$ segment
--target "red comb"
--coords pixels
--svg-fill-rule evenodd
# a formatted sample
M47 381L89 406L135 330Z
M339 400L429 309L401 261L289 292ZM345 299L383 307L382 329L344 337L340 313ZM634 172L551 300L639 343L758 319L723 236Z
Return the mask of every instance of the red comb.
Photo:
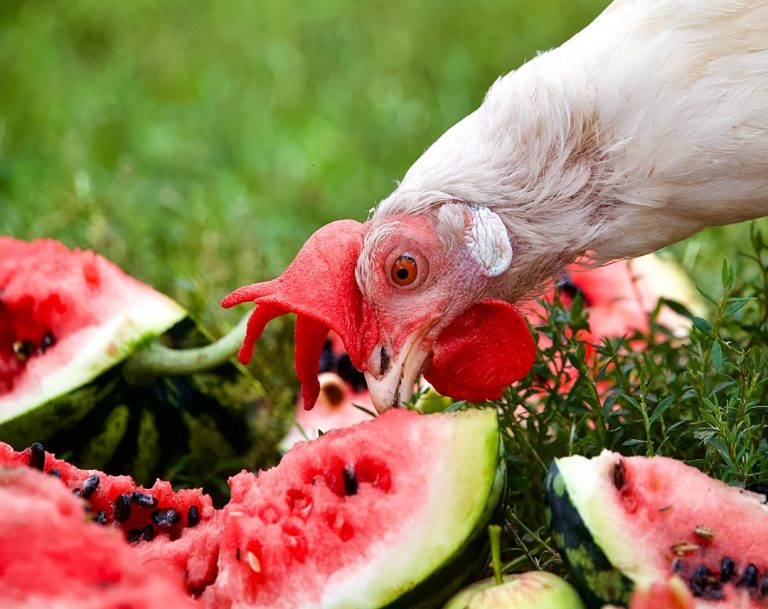
M441 332L434 345L431 364L424 375L437 391L456 399L464 399L475 402L500 398L506 386L520 379L530 370L535 358L535 346L527 324L516 309L507 302L486 300L471 307Z
M239 353L240 362L246 363L250 360L255 342L268 322L278 316L292 312L298 314L295 331L295 360L297 376L302 384L302 395L305 408L312 408L319 394L319 386L317 378L322 347L329 329L334 330L341 338L355 367L362 368L363 347L360 340L364 335L367 341L378 341L378 333L372 330L371 316L355 282L355 266L361 250L366 225L350 220L342 220L326 225L312 235L280 277L273 280L241 287L224 298L221 305L227 308L246 302L255 302L256 306L249 320L245 339Z

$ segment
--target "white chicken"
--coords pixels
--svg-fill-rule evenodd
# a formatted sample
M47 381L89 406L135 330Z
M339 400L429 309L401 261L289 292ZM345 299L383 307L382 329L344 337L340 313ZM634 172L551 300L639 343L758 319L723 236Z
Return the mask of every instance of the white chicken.
M327 327L339 333L356 367L365 372L374 404L380 411L408 400L420 372L440 391L453 397L477 400L499 397L504 386L526 373L533 359L533 343L522 320L511 305L537 292L573 260L587 255L597 263L648 253L708 227L768 215L768 0L616 0L589 26L560 47L539 56L495 82L479 108L450 129L413 164L394 192L377 206L368 222L337 221L316 232L279 279L241 288L225 299L225 307L252 300L258 304L241 355L246 360L265 322L289 310L297 313L297 368L307 407L316 399L316 364Z

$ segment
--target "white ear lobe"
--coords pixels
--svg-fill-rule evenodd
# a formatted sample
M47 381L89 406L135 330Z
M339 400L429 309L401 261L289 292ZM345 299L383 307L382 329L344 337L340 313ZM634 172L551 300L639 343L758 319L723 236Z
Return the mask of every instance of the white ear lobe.
M494 277L503 273L509 268L513 253L509 235L500 217L489 209L485 207L468 206L471 218L466 230L464 243L473 259L479 264L484 274L490 277Z

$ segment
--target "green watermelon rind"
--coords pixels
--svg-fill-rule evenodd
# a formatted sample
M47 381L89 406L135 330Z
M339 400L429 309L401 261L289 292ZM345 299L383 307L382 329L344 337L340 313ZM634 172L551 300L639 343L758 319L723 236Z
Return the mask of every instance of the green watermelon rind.
M553 537L564 560L568 565L574 581L588 607L597 608L610 604L627 606L636 583L632 575L645 580L631 565L624 565L624 570L616 566L608 557L603 548L612 544L609 538L626 539L626 531L621 530L622 515L616 510L612 513L612 504L600 489L610 472L599 472L590 460L580 456L574 456L554 460L550 466L546 482L546 498ZM626 547L623 555L632 556L631 548Z
M187 311L173 300L143 285L136 299L136 287L127 287L125 297L133 297L130 306L100 325L87 327L65 339L71 341L82 340L83 348L78 355L31 389L24 386L21 398L13 393L0 397L0 438L5 426L43 409L66 412L75 420L85 414L93 402L89 400L67 399L68 394L86 385L111 368L123 361L143 343L162 334L187 316Z
M499 433L498 460L494 479L486 501L485 509L477 522L474 530L466 539L463 545L456 550L453 555L447 558L445 563L414 588L404 593L393 602L384 609L428 609L440 606L463 586L468 581L481 576L487 566L490 555L490 543L486 526L502 517L501 511L506 490L507 473L503 441Z
M500 450L501 441L497 412L492 409L477 409L453 413L421 416L457 419L453 425L453 441L445 449L450 456L451 467L444 472L444 479L434 487L445 497L445 501L435 503L435 508L419 530L420 536L402 542L394 549L390 545L376 560L368 560L364 569L346 573L342 581L330 579L317 606L324 608L361 608L417 609L436 606L458 588L476 564L487 560L485 526L501 496L505 477Z

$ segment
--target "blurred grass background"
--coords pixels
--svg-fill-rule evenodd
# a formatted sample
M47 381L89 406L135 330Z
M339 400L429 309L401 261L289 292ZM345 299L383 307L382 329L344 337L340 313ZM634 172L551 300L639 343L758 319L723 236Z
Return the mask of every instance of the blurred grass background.
M0 12L0 232L24 238L51 236L73 246L95 249L140 278L175 297L219 332L241 312L225 313L217 307L220 297L235 287L279 272L311 233L322 224L345 216L364 220L368 209L389 192L413 160L445 129L475 108L494 79L542 50L558 45L596 16L608 0L450 0L419 2L411 0L318 0L311 2L252 0L204 1L2 0ZM720 260L745 242L746 227L714 230L674 248L674 253L705 285L713 273L719 277Z

